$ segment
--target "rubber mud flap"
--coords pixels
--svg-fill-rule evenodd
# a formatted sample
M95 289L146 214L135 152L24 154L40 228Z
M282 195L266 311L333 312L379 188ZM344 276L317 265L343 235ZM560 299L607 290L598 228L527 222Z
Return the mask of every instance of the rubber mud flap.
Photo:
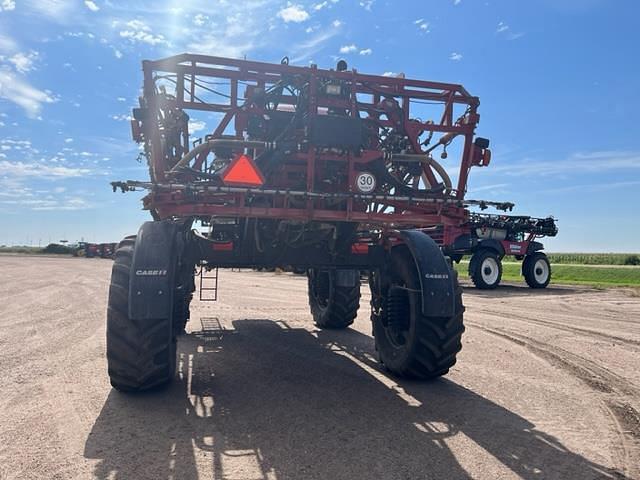
M130 276L129 303L129 319L143 319L166 318L172 310L172 294L175 260L174 247L178 229L177 225L169 221L151 221L143 224L140 228L136 238L133 260Z
M404 230L399 233L409 249L414 259L419 276L422 290L422 314L431 317L449 317L454 315L455 311L456 286L454 276L448 261L441 251L439 245L428 235L418 230Z

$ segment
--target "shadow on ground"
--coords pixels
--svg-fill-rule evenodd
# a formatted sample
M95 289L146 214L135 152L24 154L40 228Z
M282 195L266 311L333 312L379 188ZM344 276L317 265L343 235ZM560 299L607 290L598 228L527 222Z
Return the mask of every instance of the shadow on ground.
M472 451L463 463L449 446L456 435L468 436L490 458L526 480L555 478L562 479L625 478L619 473L595 464L575 454L523 418L444 378L430 383L404 382L398 384L377 370L371 338L351 330L313 334L306 330L288 328L286 323L267 320L234 321L235 330L218 337L184 336L179 343L179 379L165 390L131 397L112 390L87 440L84 456L98 460L94 474L101 479L166 479L217 478L240 479L460 479L471 478L462 465L476 462Z
M524 284L517 284L501 283L496 289L490 290L484 290L474 287L472 283L468 282L462 282L465 295L494 298L511 298L521 296L529 297L536 296L544 297L551 296L572 296L584 293L594 293L595 289L587 287L582 287L575 288L570 286L558 285L551 285L543 289L533 289Z

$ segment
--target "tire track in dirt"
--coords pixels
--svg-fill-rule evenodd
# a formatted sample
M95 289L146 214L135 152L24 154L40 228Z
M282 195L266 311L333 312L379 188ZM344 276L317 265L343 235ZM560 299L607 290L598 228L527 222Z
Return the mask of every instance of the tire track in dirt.
M533 355L566 372L580 380L601 396L600 400L612 419L620 442L621 458L619 469L624 472L625 478L635 478L640 476L640 414L631 404L631 399L638 398L640 391L637 387L612 371L585 358L567 351L559 347L550 345L530 337L503 329L487 327L468 320L465 324L489 334L499 337L523 347Z
M569 332L582 334L593 337L601 338L607 340L611 340L630 345L636 346L640 346L640 340L630 339L608 334L594 330L585 328L575 327L566 324L524 316L513 313L506 314L499 311L494 311L483 308L482 313L485 314L502 318L508 320L514 320L526 323L531 323Z

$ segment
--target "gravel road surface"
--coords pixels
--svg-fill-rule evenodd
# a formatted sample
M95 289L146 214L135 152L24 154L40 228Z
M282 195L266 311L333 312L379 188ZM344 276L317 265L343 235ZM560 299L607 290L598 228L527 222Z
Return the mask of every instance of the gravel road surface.
M619 479L640 477L640 296L631 291L557 287L537 292L521 286L507 286L489 293L465 287L466 331L457 364L446 378L426 383L396 380L379 370L370 333L368 289L364 287L360 313L353 328L337 332L315 330L307 308L306 278L287 274L221 271L219 302L195 303L187 334L179 339L179 363L175 382L168 388L141 395L124 395L110 388L106 372L105 347L105 311L111 264L110 260L0 256L0 479L290 479Z

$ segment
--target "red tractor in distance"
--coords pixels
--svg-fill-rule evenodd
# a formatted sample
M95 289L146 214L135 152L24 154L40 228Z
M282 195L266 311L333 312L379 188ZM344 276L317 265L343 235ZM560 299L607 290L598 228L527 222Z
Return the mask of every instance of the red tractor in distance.
M116 243L102 243L98 245L98 250L100 258L106 258L108 259L113 258L117 245Z
M396 375L417 378L433 378L446 374L456 361L464 328L461 289L449 257L473 247L473 241L458 245L455 240L471 233L469 205L509 210L514 204L464 199L470 169L490 164L489 140L475 137L479 100L460 85L362 74L340 61L335 69L291 66L285 57L280 65L199 55L183 54L156 61L143 61L144 84L139 108L133 110L132 134L141 145L149 167L149 181L113 182L114 190L149 190L143 202L153 219L119 244L112 273L107 320L107 357L111 385L122 391L140 391L168 382L174 377L177 335L184 330L195 285L195 268L227 267L272 268L284 265L307 271L310 309L318 328L345 329L355 320L360 300L360 271L367 271L372 296L371 317L376 348L383 366ZM212 123L210 133L195 141L189 130L191 118ZM442 158L455 154L461 159L454 172L450 161L446 166L433 157L437 150Z
M76 245L71 247L73 256L78 257L93 258L100 255L99 245L82 241Z

